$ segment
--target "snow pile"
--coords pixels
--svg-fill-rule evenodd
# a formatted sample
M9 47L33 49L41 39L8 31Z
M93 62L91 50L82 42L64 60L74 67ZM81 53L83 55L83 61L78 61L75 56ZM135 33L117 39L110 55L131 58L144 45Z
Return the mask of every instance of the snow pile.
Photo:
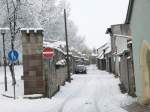
M66 65L66 60L64 59L60 60L55 64L58 65L63 65L61 66Z
M43 97L43 95L41 94L33 94L31 95L24 95L25 98L31 97L35 98L33 97Z
M94 53L92 53L93 58L94 57L97 57L98 55Z

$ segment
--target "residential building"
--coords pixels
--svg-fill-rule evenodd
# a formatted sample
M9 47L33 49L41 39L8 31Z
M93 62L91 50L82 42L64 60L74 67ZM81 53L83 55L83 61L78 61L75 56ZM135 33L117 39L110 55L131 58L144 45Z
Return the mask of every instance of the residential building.
M133 64L132 47L132 38L130 28L128 24L118 24L116 25L111 25L111 28L108 28L106 33L109 34L110 34L111 40L112 51L112 55L114 59L115 63L115 75L118 76L119 76L121 82L120 86L122 91L124 92L128 92L130 95L135 96L135 87L134 70Z
M130 0L127 15L126 20L126 24L130 24L131 32L132 30L133 44L133 54L134 60L135 76L136 90L136 94L140 103L149 103L150 99L150 36L149 30L150 28L150 21L149 23L150 17L150 13L149 15L150 7L150 1L148 0Z

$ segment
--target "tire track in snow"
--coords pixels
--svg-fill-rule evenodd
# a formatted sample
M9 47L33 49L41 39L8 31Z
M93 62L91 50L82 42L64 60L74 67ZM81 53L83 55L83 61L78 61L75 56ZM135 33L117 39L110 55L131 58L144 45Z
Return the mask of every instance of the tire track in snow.
M77 93L72 93L74 94L70 96L66 99L65 100L59 109L59 111L57 112L62 112L64 111L64 107L65 107L67 103L73 99L75 98L73 97L77 97L79 96L80 98L81 94L84 94L87 88L88 91L88 86L90 86L89 82L90 83L94 83L92 90L89 91L93 91L92 94L93 95L87 96L87 100L88 99L92 100L92 102L89 101L89 103L87 101L87 104L92 104L95 108L94 109L95 112L101 112L101 111L98 105L98 100L99 100L98 98L99 94L99 90L100 90L102 86L97 86L99 85L103 85L106 83L104 82L99 80L100 77L100 79L104 77L101 77L101 74L96 74L94 73L98 70L94 69L95 70L91 69L87 76L88 77L84 77L82 78L86 78L84 81L84 83L82 83L82 87L81 88L85 87L84 88L86 89L79 90L75 92ZM107 98L107 94L109 93L106 93L110 90L107 90L105 95L104 93L101 99L101 102L104 101L106 95ZM89 80L87 82L87 78L88 80L90 76L91 79ZM84 105L79 106L81 107ZM92 76L93 75L95 76Z
M102 107L102 103L106 100L104 99L109 95L109 91L110 92L106 86L106 89L105 86L107 82L103 81L106 76L107 78L107 75L102 75L106 73L102 72L104 71L100 71L96 69L95 74L97 70L98 72L98 74L94 75L97 77L92 77L96 79L94 79L95 83L94 87L95 87L94 93L93 97L94 96L93 100L94 98L94 105L97 112L103 112L99 107L98 102L99 104L99 100L101 104ZM105 88L105 90L106 91L102 90Z
M75 93L71 93L73 94L71 95L66 99L62 102L62 104L59 109L58 112L63 112L64 108L68 101L69 101L74 97L75 97L82 91L81 88L83 88L87 82L87 79L86 79L82 82L82 86L81 86L77 89ZM82 77L85 78L87 77Z
M94 93L94 99L93 97L94 101L94 105L97 112L101 112L101 111L98 106L98 99L97 101L98 97L97 99L98 95L98 89L99 91L98 85L101 84L97 82L100 82L99 77L100 79L99 75L101 74L98 75L97 73L96 76L98 76L98 80L97 77L92 77L94 78L95 86L94 84L95 88ZM99 72L96 68L95 71L95 72L98 71ZM94 75L95 75L95 74L94 73ZM95 80L96 80L96 81L95 82Z
M98 96L99 96L99 90L101 90L101 88L98 85L103 85L104 82L103 81L100 81L102 77L100 77L101 75L100 73L102 73L98 69L91 69L92 72L90 73L96 76L96 77L93 77L95 84L94 87L96 88L94 89L94 95L93 96L95 97L93 99L94 100L94 106L95 106L96 112L101 112L101 110L99 109L98 102L99 99L98 99ZM104 97L102 97L101 99L104 99ZM95 74L98 71L98 74ZM94 70L95 72L92 71ZM99 79L100 78L100 80ZM98 78L97 77L98 77Z
M95 96L94 94L95 98L94 96L94 102L95 108L97 112L101 112L101 110L99 109L97 97L98 95L97 96L99 88L98 88L97 84L98 86L98 81L96 85Z
M83 83L82 85L83 86L79 88L78 92L77 90L75 94L74 92L73 95L69 96L63 103L61 107L60 107L58 112L63 112L64 111L64 107L65 107L67 103L76 97L78 97L78 95L80 99L80 96L80 95L85 93L86 89L88 89L87 87L90 85L88 85L90 81L92 83L94 82L95 83L95 78L97 77L91 77L92 79L91 78L89 82L89 80L86 80L90 78L87 77L83 77L86 78ZM89 104L93 104L95 108L94 107L95 111L96 112L101 112L99 108L98 109L97 101L94 99L97 99L92 97L95 96L95 95L97 88L93 87L93 89L94 95L90 96L92 95L88 96L88 99L90 99L94 100L93 103L88 102L90 103L86 102L84 103L87 104L85 103ZM80 88L86 88L81 90ZM81 107L84 105L79 106ZM97 84L98 83L95 84L96 86Z
M94 69L90 69L87 75L84 77L81 76L81 79L79 74L78 80L80 80L79 83L79 88L75 88L77 89L69 95L61 101L62 102L53 108L58 108L56 112L63 112L65 111L65 107L70 106L68 105L74 101L75 98L75 100L79 98L80 100L80 97L83 97L83 100L81 100L81 101L77 107L77 108L75 106L75 109L87 109L87 108L91 109L95 109L90 111L93 112L101 112L101 111L98 106L98 104L97 97L93 97L96 96L98 96L99 93L98 89L102 88L97 85L103 84L102 83L101 81L99 84L99 77L100 79L102 78L100 72L97 73L99 74L94 73L98 70ZM90 91L89 90L92 83L92 87ZM89 93L87 92L88 90L89 92ZM85 110L83 111L87 112ZM48 111L47 111L45 112L50 112ZM97 80L96 82L94 81ZM85 97L83 96L86 95ZM74 81L76 81L75 79ZM83 103L81 102L83 101ZM67 112L69 112L68 110ZM75 110L74 112L76 112ZM90 112L89 110L88 112ZM81 89L82 88L84 89Z
M103 79L104 78L108 76L107 75L104 77L103 76L99 78L102 78L100 80L95 83L97 83L96 86L95 96L94 100L95 106L98 112L104 112L104 110L99 108L98 102L99 104L100 102L100 104L102 108L107 108L105 107L106 99L110 94L110 88L106 87L108 86L105 87L106 84L108 84L108 82L104 82ZM101 97L99 97L100 94ZM100 85L102 86L97 86Z

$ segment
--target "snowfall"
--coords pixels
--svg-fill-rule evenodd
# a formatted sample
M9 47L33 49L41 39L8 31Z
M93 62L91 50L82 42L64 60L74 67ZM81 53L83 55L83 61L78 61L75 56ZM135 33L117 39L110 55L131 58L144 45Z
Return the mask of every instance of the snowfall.
M0 68L0 112L128 112L121 107L123 107L132 103L136 100L126 94L122 94L119 89L118 85L119 83L119 79L114 77L114 75L112 74L106 73L108 72L98 70L95 65L91 65L87 67L88 69L88 73L86 74L80 74L72 75L72 79L73 79L71 83L67 83L63 86L61 87L59 92L54 96L50 99L49 98L33 99L24 99L23 91L23 80L22 82L21 77L23 74L23 67L21 66L15 66L15 72L17 81L16 90L16 99L5 97L8 96L12 96L13 98L13 89L11 77L9 69L7 67L8 88L8 92L4 92L4 78L3 67Z

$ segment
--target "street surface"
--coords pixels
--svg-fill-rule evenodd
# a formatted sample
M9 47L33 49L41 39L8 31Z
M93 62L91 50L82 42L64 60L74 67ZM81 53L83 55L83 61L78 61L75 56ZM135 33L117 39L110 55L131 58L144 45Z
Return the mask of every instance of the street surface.
M126 94L121 94L121 93L118 86L119 82L119 79L114 78L113 74L110 74L106 72L98 70L97 69L95 65L89 65L88 68L87 74L81 74L73 75L72 77L73 79L71 83L66 83L54 97L50 99L46 98L31 100L27 99L23 99L23 84L19 76L23 74L21 72L22 70L20 65L18 68L18 72L16 72L18 78L17 89L17 98L18 99L14 100L10 98L6 98L2 96L0 96L0 102L1 108L0 112L128 112L122 108L124 106L132 103L134 100ZM13 95L12 86L10 82L9 85L9 90L7 94L12 95ZM3 90L3 84L1 81L0 88L0 94L6 94L6 93L2 92ZM2 73L1 71L0 78L1 80L2 74Z

